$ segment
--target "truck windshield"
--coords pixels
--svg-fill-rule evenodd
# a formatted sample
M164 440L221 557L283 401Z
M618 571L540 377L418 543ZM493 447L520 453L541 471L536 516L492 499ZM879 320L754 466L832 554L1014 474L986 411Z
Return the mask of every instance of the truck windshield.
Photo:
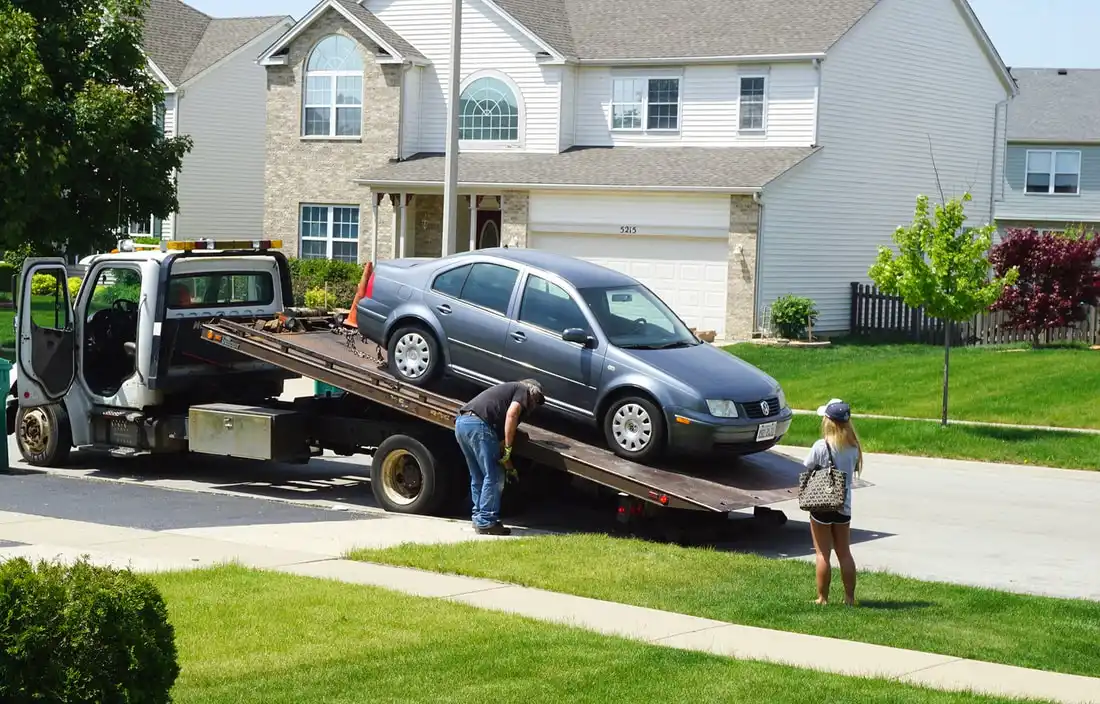
M270 305L274 300L274 286L271 273L263 271L254 272L211 272L172 276L169 288L169 307L176 309L191 308L254 306Z
M592 311L611 344L626 349L663 349L696 345L701 343L660 298L641 285L579 289L579 292Z

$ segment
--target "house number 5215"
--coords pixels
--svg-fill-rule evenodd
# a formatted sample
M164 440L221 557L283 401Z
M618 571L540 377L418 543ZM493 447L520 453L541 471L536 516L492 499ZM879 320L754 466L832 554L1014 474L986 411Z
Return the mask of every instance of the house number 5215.
M620 226L620 234L637 234L637 226Z

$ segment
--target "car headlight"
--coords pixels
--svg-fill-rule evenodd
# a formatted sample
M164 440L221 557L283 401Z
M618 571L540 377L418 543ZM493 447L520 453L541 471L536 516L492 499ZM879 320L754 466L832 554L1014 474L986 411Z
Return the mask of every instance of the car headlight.
M730 400L707 400L706 403L710 414L716 417L727 418L737 418L738 414L737 410L736 403Z
M787 408L787 401L783 389L779 388L777 391L777 396L780 409Z

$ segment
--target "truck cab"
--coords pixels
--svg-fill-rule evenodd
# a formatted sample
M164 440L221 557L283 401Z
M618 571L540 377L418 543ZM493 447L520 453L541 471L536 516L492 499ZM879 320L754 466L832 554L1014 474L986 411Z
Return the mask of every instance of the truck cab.
M122 455L187 451L187 410L194 405L215 402L256 404L281 395L285 380L295 376L278 367L202 341L201 322L217 318L240 321L270 320L293 303L289 266L278 241L200 242L167 242L157 249L141 249L123 240L114 252L86 257L77 268L83 273L78 286L69 287L73 272L62 259L27 259L21 274L16 318L17 352L16 374L7 408L9 433L15 433L23 459L35 466L62 465L73 447L91 447Z

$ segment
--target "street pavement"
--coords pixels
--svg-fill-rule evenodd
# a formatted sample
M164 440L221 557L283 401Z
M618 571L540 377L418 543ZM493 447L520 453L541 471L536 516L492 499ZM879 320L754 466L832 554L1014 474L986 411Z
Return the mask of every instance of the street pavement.
M854 492L853 551L861 567L934 580L1039 594L1100 600L1100 552L1094 548L1094 508L1100 504L1100 473L869 454L863 475L872 485ZM49 471L51 478L102 480L122 488L93 501L85 498L88 481L54 483L36 493L0 475L0 510L49 515L67 501L86 512L69 516L79 520L125 522L132 527L153 527L174 520L155 490L171 489L206 497L182 512L219 529L235 524L241 533L256 533L251 540L277 548L280 532L254 526L314 523L347 512L366 522L353 533L364 547L406 542L450 542L475 538L467 520L398 516L382 512L373 502L366 459L326 457L303 467L199 457L119 460L76 452L73 468ZM794 559L810 559L813 551L805 516L793 502L773 505L791 518L785 527L738 530L720 547ZM509 517L510 524L538 531L610 531L614 526L612 511L580 500L554 498ZM246 519L228 510L224 497L253 500L255 516ZM268 519L275 503L323 510ZM11 441L12 467L17 471L27 469ZM780 447L775 452L798 460L804 450ZM117 507L122 494L133 496L125 512Z

